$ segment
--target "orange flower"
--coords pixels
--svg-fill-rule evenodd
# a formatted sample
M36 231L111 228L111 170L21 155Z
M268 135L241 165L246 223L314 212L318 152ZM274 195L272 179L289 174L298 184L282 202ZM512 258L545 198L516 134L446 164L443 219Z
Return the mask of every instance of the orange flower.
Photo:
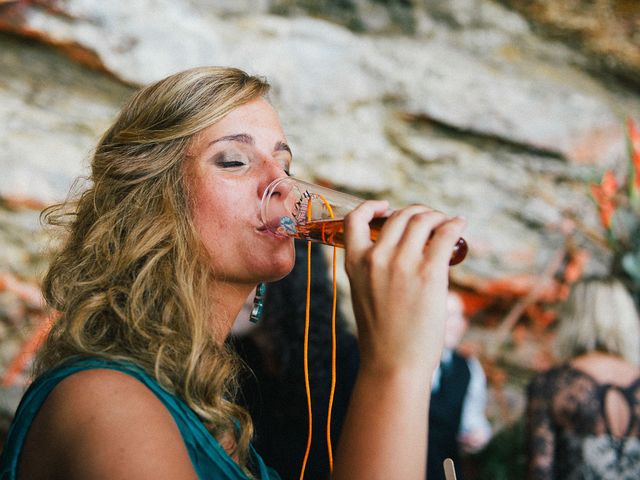
M627 120L627 127L629 139L631 161L634 173L634 179L633 184L636 190L640 189L640 132L630 116Z
M592 195L599 209L600 219L601 223L606 229L610 229L613 214L615 210L615 204L614 199L618 186L615 176L612 170L607 170L604 175L600 184L592 184L591 189Z
M583 274L589 259L589 252L585 249L575 249L570 255L563 274L564 282L568 285L575 283Z
M607 170L603 176L601 183L601 187L603 192L608 199L613 199L617 191L618 187L617 181L614 174L612 170Z

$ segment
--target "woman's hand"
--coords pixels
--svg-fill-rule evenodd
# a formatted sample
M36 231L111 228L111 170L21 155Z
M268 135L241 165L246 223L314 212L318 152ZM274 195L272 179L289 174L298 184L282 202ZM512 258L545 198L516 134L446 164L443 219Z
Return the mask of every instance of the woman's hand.
M347 417L343 426L333 479L368 480L396 478L421 480L425 479L426 465L428 414L432 373L439 362L443 344L449 264L453 248L462 232L464 220L447 216L423 206L411 206L392 213L384 225L375 243L371 241L369 223L374 217L384 215L388 206L387 202L371 201L362 204L345 218L346 268L351 284L351 294L358 327L361 361L358 377L352 393Z
M364 203L345 218L346 240L346 270L350 280L353 305L357 322L363 368L374 368L379 372L391 368L406 368L422 370L427 376L439 362L443 343L449 263L453 249L464 228L464 220L458 217L451 218L442 213L423 206L415 205L393 212L385 223L375 243L370 240L369 221L387 211L387 202L371 201Z

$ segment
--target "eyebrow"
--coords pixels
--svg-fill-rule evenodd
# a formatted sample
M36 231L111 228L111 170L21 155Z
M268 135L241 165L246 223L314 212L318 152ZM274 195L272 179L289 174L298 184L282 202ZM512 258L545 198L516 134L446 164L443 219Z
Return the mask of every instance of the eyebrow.
M285 151L292 155L292 152L289 146L285 143L281 141L280 141L276 143L274 150L277 151Z
M209 146L219 142L228 141L234 141L251 145L254 145L254 140L252 136L247 134L242 133L240 134L236 134L224 136L214 140L209 143Z
M219 142L238 142L250 145L254 145L255 143L254 139L251 135L243 133L237 134L227 135L214 140L209 143L209 146ZM274 151L285 151L292 155L290 147L283 141L277 141L274 147Z

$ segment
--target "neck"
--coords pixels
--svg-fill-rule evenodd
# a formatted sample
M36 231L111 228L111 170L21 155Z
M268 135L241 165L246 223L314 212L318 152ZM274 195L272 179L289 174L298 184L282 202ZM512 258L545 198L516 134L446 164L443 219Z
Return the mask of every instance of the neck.
M235 284L223 282L216 282L211 288L211 305L213 305L210 320L212 322L211 329L218 341L222 342L226 339L234 324L236 318L255 287L253 284Z

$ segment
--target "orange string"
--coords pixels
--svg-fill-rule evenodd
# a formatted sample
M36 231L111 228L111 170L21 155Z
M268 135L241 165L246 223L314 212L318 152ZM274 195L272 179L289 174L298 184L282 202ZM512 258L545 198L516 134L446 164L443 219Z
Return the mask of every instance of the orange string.
M310 319L310 303L311 269L311 242L307 241L307 284L306 299L305 318L303 356L305 389L307 398L308 420L308 435L307 444L300 474L300 480L304 480L304 475L310 451L312 441L313 425L311 397L308 364L308 347ZM309 220L311 217L311 202L309 202L307 214Z
M312 440L313 427L311 397L308 366L308 348L310 317L311 264L311 241L307 241L307 283L304 338L304 370L305 388L307 397L308 417L308 434L307 445L302 465L300 476L300 480L303 480L310 451ZM334 401L336 381L336 323L337 289L336 273L337 267L337 250L334 246L333 251L332 274L332 290L333 292L331 325L332 329L332 367L331 384L327 417L326 434L330 473L333 473L333 456L331 438L331 426L332 410ZM329 211L330 218L334 218L334 214L331 206L325 197L319 196ZM312 216L311 201L309 201L307 213L307 220L310 221Z
M337 373L336 362L336 353L337 349L336 340L336 317L337 295L336 269L337 265L337 249L334 245L333 250L332 273L332 288L333 292L332 309L332 316L331 320L332 324L332 366L331 385L328 410L327 419L327 425L326 429L327 435L327 443L330 472L331 474L333 471L333 458L331 438L331 427L332 411L334 399Z

